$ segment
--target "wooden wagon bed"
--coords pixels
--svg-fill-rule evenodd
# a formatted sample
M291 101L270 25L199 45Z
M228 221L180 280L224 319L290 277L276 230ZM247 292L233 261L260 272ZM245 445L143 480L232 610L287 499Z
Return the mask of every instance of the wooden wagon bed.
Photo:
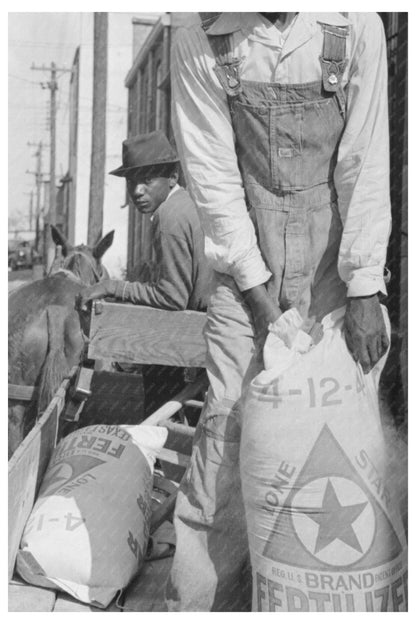
M61 592L29 585L17 578L13 578L9 584L9 612L101 612L161 612L166 611L164 599L164 590L172 562L172 557L167 557L162 559L146 562L139 575L130 585L121 597L116 597L110 605L104 610L79 602L67 594ZM172 523L167 521L155 535L156 539L166 539L165 535L173 532Z
M168 438L164 448L158 454L158 461L155 471L152 508L151 535L154 546L151 556L124 592L115 598L105 611L136 612L165 611L164 590L172 562L172 549L169 545L175 542L171 519L178 485L188 463L194 431L193 427L176 422L176 415L183 406L198 414L203 403L196 399L206 387L205 375L200 375L195 381L186 385L183 390L146 419L143 424L163 426L168 429ZM64 380L44 414L9 461L9 612L83 612L103 610L80 602L60 591L31 586L23 581L14 572L15 560L23 530L32 508L49 459L58 440L61 422L71 396L77 372L74 368L69 378ZM204 348L202 333L205 315L192 312L162 312L134 306L100 303L92 319L90 335L91 339L88 357L101 362L111 360L144 364L161 364L179 366L203 366Z

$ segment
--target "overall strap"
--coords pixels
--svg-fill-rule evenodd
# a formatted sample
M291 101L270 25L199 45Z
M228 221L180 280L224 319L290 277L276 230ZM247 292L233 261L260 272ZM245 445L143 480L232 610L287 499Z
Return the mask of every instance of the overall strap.
M346 55L346 43L349 32L349 26L337 26L321 23L322 30L324 35L322 53L319 58L321 66L323 87L325 91L334 93L337 98L342 116L345 117L346 107L346 100L344 91L342 87L342 80L344 72L348 62Z
M206 32L209 28L218 18L220 14L200 14L201 18L207 15L211 15L202 19L201 26L206 34L215 59L216 63L213 69L220 83L228 97L236 97L242 90L239 68L240 70L241 60L233 56L232 43L232 34L214 35L208 35Z
M209 27L215 23L221 14L222 13L210 12L199 12L199 14L201 21L201 26L204 31L206 31Z

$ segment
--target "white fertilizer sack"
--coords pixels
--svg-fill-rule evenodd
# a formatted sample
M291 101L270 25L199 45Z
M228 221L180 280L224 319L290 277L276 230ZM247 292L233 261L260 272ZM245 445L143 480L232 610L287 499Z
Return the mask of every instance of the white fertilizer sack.
M390 448L381 427L377 395L379 378L386 356L369 375L365 375L349 354L342 332L344 309L339 309L323 319L324 338L314 347L300 329L302 321L296 310L291 310L278 320L265 345L265 363L268 368L252 381L244 407L241 452L242 488L246 510L253 579L253 610L297 612L318 611L339 612L407 611L407 546L389 456Z
M94 425L76 431L62 440L53 453L36 502L23 534L17 558L17 569L20 575L31 584L61 589L81 601L105 608L119 590L126 586L143 562L147 546L151 508L151 497L155 452L164 446L167 435L166 428L140 425L126 426Z

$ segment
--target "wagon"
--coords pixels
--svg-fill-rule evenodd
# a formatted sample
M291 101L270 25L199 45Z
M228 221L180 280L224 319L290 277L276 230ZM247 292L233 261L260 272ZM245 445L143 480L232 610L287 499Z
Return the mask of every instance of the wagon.
M44 413L9 461L9 533L8 564L9 586L9 611L29 612L98 611L103 610L77 601L63 592L29 585L22 580L15 571L16 556L23 531L33 506L49 460L67 422L77 420L82 407L90 394L93 372L108 368L108 362L115 361L133 364L151 364L191 368L198 373L173 397L145 419L144 423L168 428L168 437L164 448L157 454L158 460L154 475L150 532L154 546L152 555L126 589L114 599L106 611L164 611L164 588L171 565L174 540L172 517L178 486L189 460L195 426L198 419L207 382L203 368L205 360L205 345L202 334L205 314L197 312L168 312L145 307L103 302L94 302L87 359L94 362L94 368L74 368L61 385ZM178 413L186 411L191 417L180 423Z

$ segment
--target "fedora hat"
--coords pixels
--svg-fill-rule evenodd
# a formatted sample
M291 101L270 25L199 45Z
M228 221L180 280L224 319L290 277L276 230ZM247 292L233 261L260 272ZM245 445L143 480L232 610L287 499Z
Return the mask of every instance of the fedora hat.
M116 169L109 172L112 175L124 177L130 172L134 170L150 166L163 165L180 162L175 151L170 144L166 136L162 131L158 130L145 134L140 135L124 140L122 144L122 165Z

